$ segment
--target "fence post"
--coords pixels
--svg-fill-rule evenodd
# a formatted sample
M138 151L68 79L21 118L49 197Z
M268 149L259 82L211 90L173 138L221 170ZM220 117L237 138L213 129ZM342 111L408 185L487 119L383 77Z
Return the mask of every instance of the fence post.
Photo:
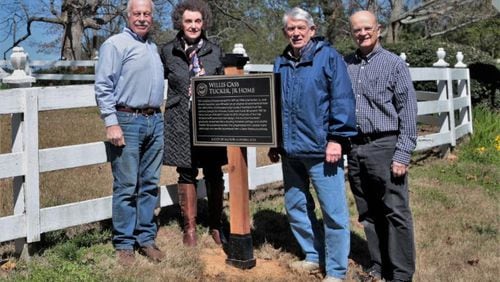
M13 190L14 214L26 214L26 227L27 233L25 238L15 240L15 253L24 259L29 259L30 253L30 247L27 243L40 240L40 234L39 218L39 195L38 146L38 104L36 94L25 94L25 106L24 113L14 113L11 117L12 139L12 152L23 152L24 158L24 176L18 176L13 178ZM27 57L22 47L14 47L11 56L11 64L14 70L10 76L3 78L3 83L7 84L9 88L29 88L36 79L27 75L25 71L27 62Z
M466 73L467 79L463 80L457 80L457 97L467 97L467 105L469 106L460 109L458 117L458 121L459 125L467 124L468 126L467 131L471 134L473 133L472 116L472 105L470 91L470 76L468 68L467 70L467 65L463 63L464 56L462 52L458 51L456 55L457 63L453 66L456 68L463 68Z
M440 133L449 133L450 138L449 140L449 144L444 144L439 146L440 155L443 157L450 153L450 146L454 146L455 142L454 135L454 129L453 96L452 85L448 68L449 64L444 60L446 53L443 48L438 48L436 54L439 60L433 64L434 67L441 68L444 73L446 73L446 80L437 80L437 91L439 94L438 100L446 100L448 103L448 113L439 113L438 116L440 123Z

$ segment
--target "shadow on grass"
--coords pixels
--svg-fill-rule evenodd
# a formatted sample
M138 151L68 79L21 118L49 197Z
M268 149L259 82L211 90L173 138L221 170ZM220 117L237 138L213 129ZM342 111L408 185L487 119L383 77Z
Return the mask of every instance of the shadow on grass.
M182 223L181 213L180 212L180 208L178 204L173 204L175 205L165 206L167 207L162 207L158 216L157 217L157 223L159 227L171 224L173 222L177 222L179 226L180 227Z
M251 231L254 247L258 248L264 244L267 243L273 246L273 248L288 252L302 258L304 257L296 240L291 231L289 223L286 215L269 209L265 209L257 212L253 215L253 228Z
M305 258L296 240L291 231L289 223L286 215L269 209L258 211L253 217L254 227L252 231L253 245L257 248L266 243L270 244L275 248L292 254L302 259ZM351 231L350 244L350 253L349 257L355 262L360 265L365 269L370 266L370 256L369 254L366 240L355 233ZM320 220L320 226L322 226L322 221Z
M370 255L368 249L367 241L363 238L353 232L351 232L350 243L350 251L349 258L350 258L355 262L363 267L363 269L368 269L370 266Z

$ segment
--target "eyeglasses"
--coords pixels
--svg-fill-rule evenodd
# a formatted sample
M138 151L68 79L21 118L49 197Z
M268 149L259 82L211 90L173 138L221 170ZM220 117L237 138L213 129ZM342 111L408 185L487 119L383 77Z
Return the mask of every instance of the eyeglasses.
M367 33L371 33L375 31L377 29L374 27L364 27L362 28L357 28L352 30L352 32L354 35L358 35L363 31L365 31Z

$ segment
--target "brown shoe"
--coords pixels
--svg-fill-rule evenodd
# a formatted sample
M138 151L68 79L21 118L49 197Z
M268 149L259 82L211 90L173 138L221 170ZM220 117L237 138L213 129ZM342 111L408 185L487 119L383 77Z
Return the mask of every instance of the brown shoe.
M152 244L152 245L140 247L139 249L139 253L142 255L146 256L149 260L155 263L159 263L160 262L164 259L165 255L155 244Z
M178 184L178 190L179 202L181 209L181 213L183 217L183 244L190 247L193 247L197 245L196 223L197 207L197 198L196 189L194 184Z
M116 257L119 264L126 267L129 267L133 265L135 261L135 254L133 250L129 249L124 249L122 250L116 250Z

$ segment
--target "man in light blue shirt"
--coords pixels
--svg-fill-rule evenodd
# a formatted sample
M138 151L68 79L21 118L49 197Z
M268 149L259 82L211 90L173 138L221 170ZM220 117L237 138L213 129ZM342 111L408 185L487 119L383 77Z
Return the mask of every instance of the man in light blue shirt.
M95 81L96 100L106 127L106 136L111 145L111 160L113 179L112 221L113 225L113 243L119 263L125 266L131 266L135 260L134 246L138 246L138 252L154 262L159 262L164 258L164 254L155 244L157 229L154 217L154 211L158 197L158 186L163 153L163 116L160 110L163 99L164 80L163 69L156 45L150 41L148 34L152 26L154 6L151 0L129 0L127 8L128 26L122 33L112 36L104 42L100 49Z

